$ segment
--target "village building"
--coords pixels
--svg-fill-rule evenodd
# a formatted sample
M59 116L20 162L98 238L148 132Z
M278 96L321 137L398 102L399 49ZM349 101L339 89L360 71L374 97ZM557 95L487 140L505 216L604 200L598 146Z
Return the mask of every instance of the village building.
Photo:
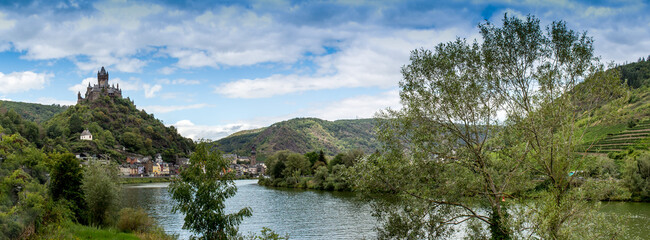
M80 92L78 92L78 99L77 103L87 102L91 102L106 96L113 98L117 98L122 99L122 92L120 88L119 89L119 84L112 86L108 84L109 75L103 66L100 71L98 71L97 75L98 83L91 86L89 82L87 89L84 97L82 97Z
M85 129L87 130L85 130L81 133L80 138L82 140L92 141L93 139L93 137L89 130Z

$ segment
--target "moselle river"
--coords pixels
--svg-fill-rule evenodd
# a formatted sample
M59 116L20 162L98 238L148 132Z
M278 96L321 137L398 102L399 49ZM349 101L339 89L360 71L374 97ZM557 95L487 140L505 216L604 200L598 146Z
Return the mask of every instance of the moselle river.
M354 193L283 189L274 189L257 185L257 180L239 180L235 183L238 187L238 193L226 202L226 212L231 213L245 207L250 207L253 213L251 217L245 218L239 227L241 233L245 235L251 233L259 234L263 227L267 227L282 235L287 234L293 239L371 239L376 236L375 229L377 221L371 214L371 205L359 199ZM183 221L183 215L179 213L175 214L171 213L173 203L167 190L168 183L152 183L146 184L125 185L123 197L124 207L143 208L164 227L166 232L179 235L179 239L188 239L191 233L182 229ZM643 239L650 239L650 203L603 203L603 211L609 214L625 214L626 224L630 229L630 233Z

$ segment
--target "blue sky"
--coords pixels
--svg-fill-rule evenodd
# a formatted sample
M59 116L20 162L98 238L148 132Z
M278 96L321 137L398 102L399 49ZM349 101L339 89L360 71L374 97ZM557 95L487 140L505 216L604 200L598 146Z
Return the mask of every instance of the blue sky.
M0 0L0 99L48 104L75 104L77 91L84 91L89 82L96 83L96 71L105 66L110 75L109 83L119 83L124 95L133 99L137 107L151 113L168 125L174 125L185 137L218 139L236 131L266 126L278 121L299 117L316 117L330 120L372 117L376 111L390 107L399 109L398 83L401 78L400 67L408 63L410 51L417 48L431 48L437 44L453 40L457 37L472 39L479 38L476 25L486 20L499 24L505 12L516 16L535 15L545 25L556 20L563 20L574 30L585 31L594 38L595 52L606 62L622 63L635 61L650 54L650 9L648 1L565 1L561 0L427 1L289 1L276 0L254 1L16 1Z

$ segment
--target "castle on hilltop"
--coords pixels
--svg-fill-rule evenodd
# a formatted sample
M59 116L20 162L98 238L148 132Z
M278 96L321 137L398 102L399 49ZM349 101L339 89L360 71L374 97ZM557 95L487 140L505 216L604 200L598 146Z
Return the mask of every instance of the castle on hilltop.
M99 70L97 74L98 84L91 86L89 82L84 99L78 91L78 99L77 103L87 102L91 102L99 99L104 96L108 96L111 98L122 98L122 92L119 88L119 82L116 87L115 85L111 86L108 83L109 74L108 74L103 66L100 71Z

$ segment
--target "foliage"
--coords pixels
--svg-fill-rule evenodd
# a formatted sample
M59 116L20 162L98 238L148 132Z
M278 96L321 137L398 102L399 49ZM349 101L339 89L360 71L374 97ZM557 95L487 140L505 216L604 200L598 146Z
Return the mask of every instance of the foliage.
M69 206L74 214L74 220L81 223L86 223L85 215L86 205L84 197L84 193L81 187L83 180L83 170L80 166L80 162L70 152L65 154L52 154L49 156L54 162L50 175L49 191L50 195L54 201L64 199L70 202Z
M47 178L46 156L39 150L34 147L24 138L17 134L3 136L0 142L0 239L8 239L26 238L32 235L40 228L43 223L43 216L46 215L47 206L46 191L45 183Z
M152 230L155 226L155 220L148 216L148 214L142 209L123 208L119 212L119 218L117 222L116 227L120 230L126 232L148 232Z
M345 120L329 121L313 118L297 118L276 123L268 127L243 133L237 133L217 141L219 149L225 152L246 155L248 154L252 146L256 146L258 158L263 159L278 151L287 150L303 154L307 153L316 149L323 149L329 154L335 154L354 149L359 149L368 154L378 148L374 132L373 119Z
M221 152L212 152L210 144L203 142L197 145L195 152L191 155L189 165L182 170L178 178L174 179L168 189L172 197L178 204L173 208L173 212L182 212L185 216L184 229L188 229L199 236L193 237L200 239L225 239L237 235L237 227L244 217L252 216L250 208L245 208L231 214L224 213L226 199L234 196L237 190L234 181L234 173L228 170L229 162L221 157Z
M329 167L322 161L316 161L313 165L302 155L288 151L281 151L276 153L267 159L269 178L260 178L258 184L267 186L329 190L342 191L351 191L353 184L353 176L357 170L353 167L357 160L363 158L363 153L359 151L352 151L337 154L338 158L336 157L330 161ZM348 167L344 163L344 159L353 165ZM336 161L340 161L337 165Z
M34 143L39 146L43 143L41 138L44 131L42 129L37 123L26 120L17 113L13 109L9 109L6 113L2 114L0 110L0 124L3 130L0 130L0 133L13 134L19 134L28 140L29 142Z
M650 59L639 59L639 61L635 63L631 63L616 67L621 73L621 80L627 83L630 87L635 88L639 88L645 86L650 86ZM650 58L650 56L647 57Z
M119 183L119 176L118 169L114 163L104 164L98 161L89 161L88 165L85 169L82 187L88 211L88 219L90 224L97 226L106 226L112 224L114 220L113 218L116 214L119 206L121 187Z
M32 103L16 102L0 100L0 113L4 113L12 110L26 120L40 123L45 121L49 119L55 115L64 111L69 107L65 106L61 106L57 104L47 105L38 104Z
M531 234L546 239L568 239L575 223L588 219L584 213L591 209L573 186L574 178L569 172L582 166L584 159L574 153L582 143L575 123L583 111L621 95L622 89L615 72L606 72L593 55L592 39L583 34L567 29L564 22L554 22L544 31L533 16L523 19L505 16L501 27L488 22L479 26L483 40L470 43L463 39L437 45L433 50L420 49L412 51L410 64L403 67L400 96L403 107L400 111L387 110L380 116L378 137L385 147L382 152L370 158L362 166L368 171L362 172L361 189L375 191L374 187L381 186L379 190L397 193L408 209L378 205L376 214L384 218L384 238L438 238L448 236L454 225L469 221L475 225L476 237L496 239L513 239L523 226L532 226ZM523 200L530 200L530 212L523 211L529 218L521 219L510 215L511 210L518 208ZM498 118L499 111L507 115L505 122Z
M650 201L650 153L645 152L637 156L633 156L626 158L626 160L623 179L633 195L637 200Z

